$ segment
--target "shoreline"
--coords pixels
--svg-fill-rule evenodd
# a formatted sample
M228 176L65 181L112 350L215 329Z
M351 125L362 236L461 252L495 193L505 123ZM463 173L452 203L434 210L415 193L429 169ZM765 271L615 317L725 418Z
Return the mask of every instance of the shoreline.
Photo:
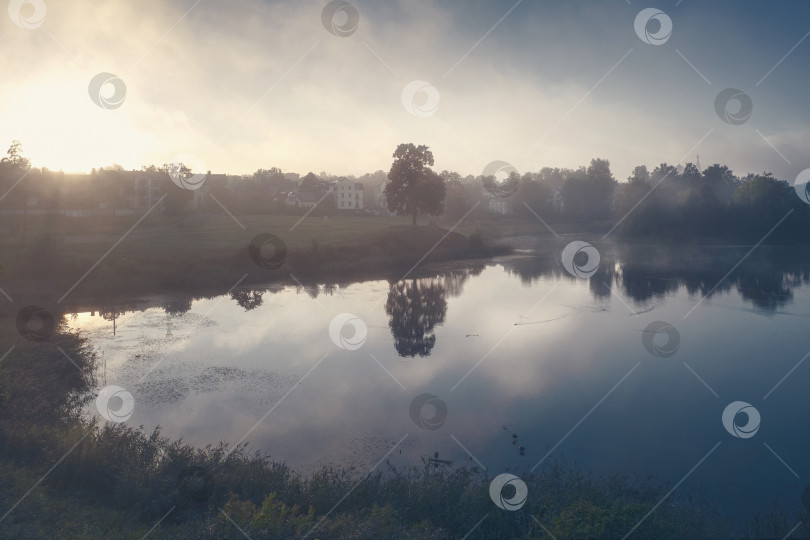
M505 257L536 258L553 267L559 260L560 250L572 239L587 239L600 249L603 258L614 259L643 253L648 256L631 263L652 272L665 261L669 272L690 270L695 260L715 259L730 266L734 262L727 256L747 251L754 246L749 244L661 244L622 241L615 239L600 242L594 235L564 234L557 238L542 234L507 236L472 245L468 237L436 227L423 226L420 231L431 231L429 236L407 246L397 243L380 246L370 242L354 241L320 247L315 250L290 250L283 266L270 271L257 267L248 255L247 246L180 265L166 266L154 260L133 269L128 258L117 259L108 266L95 268L69 295L64 292L76 283L70 280L95 264L86 257L72 263L72 273L61 268L45 277L35 271L27 278L9 268L0 278L1 287L14 301L0 304L0 319L13 317L22 305L38 305L54 313L74 313L82 306L122 307L150 297L162 297L168 301L210 298L249 288L270 290L276 287L336 284L373 280L399 281L405 277L417 277L436 272L444 266L486 262ZM792 261L799 253L810 253L810 246L778 245L761 245L751 254L749 265L763 258ZM403 234L400 230L392 233L387 231L373 238L380 244ZM446 234L446 247L433 241ZM398 258L387 256L390 249L398 250ZM685 254L690 254L691 263L681 265Z
M512 253L511 247L503 245L487 245L481 240L433 226L420 226L414 229L396 226L363 238L321 246L315 243L308 250L298 247L289 250L281 265L273 264L271 268L262 268L250 257L248 241L237 247L214 249L194 257L189 249L179 249L172 252L161 248L158 257L151 253L111 256L100 261L85 253L66 257L60 266L51 266L40 263L9 265L1 281L3 289L13 296L14 304L36 304L54 312L71 312L66 306L91 302L112 303L153 295L192 297L218 296L244 286L258 287L292 283L310 285L374 279L397 280L418 272L428 265L487 259ZM10 315L7 304L0 308L0 318ZM9 254L12 258L25 254L17 252ZM87 275L77 283L75 276Z

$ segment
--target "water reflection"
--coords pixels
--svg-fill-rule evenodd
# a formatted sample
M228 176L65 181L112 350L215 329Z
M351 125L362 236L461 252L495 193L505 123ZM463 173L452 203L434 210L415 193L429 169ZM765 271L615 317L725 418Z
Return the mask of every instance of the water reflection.
M750 256L746 256L750 247L696 247L666 248L654 246L622 246L603 247L600 251L602 261L597 273L587 282L591 293L596 300L609 297L611 289L620 291L623 296L641 305L675 294L683 288L691 296L715 296L735 290L745 300L751 302L756 309L765 312L774 312L792 302L794 289L810 282L810 257L805 253L782 247L761 247ZM554 254L507 259L501 263L507 272L518 277L523 285L530 286L539 279L550 277L560 279L577 280L565 272Z
M192 298L183 298L179 299L173 299L163 303L161 306L167 315L174 316L181 315L189 311L192 306Z
M601 265L595 274L585 282L594 301L607 301L613 292L642 307L674 295L684 289L690 296L711 298L734 291L762 314L774 314L794 300L794 289L810 283L810 254L789 248L761 247L747 258L748 247L677 247L610 245L600 247ZM400 357L428 357L436 345L435 329L446 321L448 298L460 296L467 281L492 265L500 266L510 275L517 277L525 288L532 287L541 279L564 280L573 283L581 281L564 271L556 251L543 250L532 255L503 258L496 263L476 263L464 268L390 283L385 309L395 349ZM274 294L285 289L277 285L271 288L241 288L229 293L230 298L248 313L264 305L264 294ZM186 297L178 296L162 300L159 305L170 316L180 316L190 311L195 300L215 297L203 295ZM304 286L299 283L296 290L315 300L321 295L332 296L341 288L350 285L325 282ZM104 319L113 322L125 313L141 310L149 306L121 304L115 306L105 305L97 310Z
M479 275L484 268L484 264L477 264L468 269L446 272L435 277L404 280L391 284L384 310L389 318L389 325L394 341L394 347L400 357L426 357L430 355L436 341L433 328L444 323L447 311L447 296L456 297L462 295L464 283L472 276Z
M436 339L433 331L436 325L444 322L447 310L446 290L442 283L433 279L412 279L392 284L385 307L394 341L394 346L401 357L429 356L435 344Z
M261 306L263 302L263 291L247 290L236 290L231 292L230 297L237 302L238 305L247 311L251 311Z

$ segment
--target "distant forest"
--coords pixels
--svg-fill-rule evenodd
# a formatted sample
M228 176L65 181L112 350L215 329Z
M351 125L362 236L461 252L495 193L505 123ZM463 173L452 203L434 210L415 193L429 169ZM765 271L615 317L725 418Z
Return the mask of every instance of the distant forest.
M578 222L580 228L592 232L611 233L617 237L640 239L652 242L671 241L696 241L701 239L732 240L757 242L785 217L784 222L767 236L770 243L806 243L810 237L810 206L804 203L790 183L773 177L771 173L754 174L738 177L727 166L714 164L701 171L691 162L682 167L661 163L650 172L645 165L637 166L626 182L617 182L611 173L609 161L596 158L588 166L577 169L544 168L535 173L511 174L511 180L517 187L508 199L514 215L529 219L541 218L551 225L561 220ZM452 173L443 172L448 188L446 212L456 216L478 200L476 186L488 183L488 178L460 178Z
M444 184L446 194L439 215L452 222L461 218L497 220L534 220L544 232L544 224L565 223L564 229L595 233L610 233L613 237L654 242L689 242L703 240L757 242L767 235L767 243L807 243L810 238L810 209L790 183L767 172L737 176L726 165L714 164L701 171L693 162L682 167L662 163L650 170L644 165L637 166L625 183L615 180L608 160L597 158L577 169L545 167L536 172L518 173L504 162L496 174L464 175L446 170L438 174ZM30 161L22 156L22 146L15 140L0 165L0 214L32 210L49 211L108 208L142 208L147 201L139 188L130 188L137 176L152 175L156 195L167 194L161 213L220 212L218 204L190 205L195 192L174 188L165 166L145 166L139 171L126 171L117 166L79 175L31 168ZM235 214L335 214L335 208L325 203L316 208L291 207L286 202L289 193L309 193L319 200L328 181L346 178L363 184L364 209L353 214L386 213L383 186L390 180L383 170L357 177L336 177L325 173L300 175L273 168L258 170L250 175L209 174L203 190ZM137 194L142 200L134 203Z

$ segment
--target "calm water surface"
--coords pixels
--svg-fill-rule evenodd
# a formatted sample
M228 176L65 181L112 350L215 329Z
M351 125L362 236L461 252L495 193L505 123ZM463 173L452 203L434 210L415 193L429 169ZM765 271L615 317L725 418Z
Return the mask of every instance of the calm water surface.
M388 457L394 465L415 464L425 455L486 468L490 475L564 463L602 474L651 474L674 485L700 463L681 485L678 492L699 491L724 510L742 515L778 499L795 506L810 475L810 399L810 362L801 362L810 350L810 290L807 257L762 248L723 281L725 274L747 253L747 248L664 250L639 247L603 247L601 269L590 279L573 279L553 257L527 253L503 259L436 270L396 283L373 281L308 288L289 286L250 290L180 306L150 298L153 307L115 314L115 334L110 308L74 316L71 325L88 333L105 364L99 382L125 387L137 403L128 425L161 426L165 434L195 444L250 442L248 447L307 471L328 463L353 466L363 474L402 441ZM752 404L761 415L761 426L752 438L735 438L722 426L721 413L734 400ZM367 338L359 350L340 349L327 332L334 316L351 312L367 324ZM434 394L447 405L447 419L438 430L421 429L409 417L410 402L421 393ZM645 328L654 321L668 322L681 338L673 356L654 357L642 343ZM665 348L667 335L658 334L653 342Z

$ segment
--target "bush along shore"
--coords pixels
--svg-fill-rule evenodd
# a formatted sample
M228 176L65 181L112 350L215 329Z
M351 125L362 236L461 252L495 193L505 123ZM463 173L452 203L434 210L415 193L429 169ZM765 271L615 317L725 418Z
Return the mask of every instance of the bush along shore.
M92 421L83 412L95 397L97 356L81 335L67 332L63 324L47 342L25 341L10 324L0 326L3 343L14 346L0 364L0 538L124 538L221 539L249 537L255 539L311 538L316 539L459 538L618 538L633 530L634 538L780 537L797 522L807 523L806 514L789 514L776 507L742 525L728 520L699 498L672 496L656 507L669 488L650 479L622 476L597 478L560 463L546 465L533 473L519 473L529 492L524 506L515 512L499 508L491 497L489 473L474 468L442 466L429 458L402 470L383 462L367 476L336 465L306 475L243 446L231 447L224 443L198 448L122 423Z

